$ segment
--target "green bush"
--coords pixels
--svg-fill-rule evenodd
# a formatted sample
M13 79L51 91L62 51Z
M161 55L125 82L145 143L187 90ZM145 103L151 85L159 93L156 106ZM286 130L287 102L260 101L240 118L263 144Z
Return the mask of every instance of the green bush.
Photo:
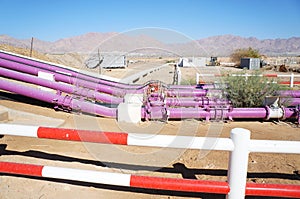
M245 77L246 73L245 71L237 74L237 76L229 76L225 78L227 84L226 91L228 97L231 101L234 107L258 107L262 106L265 97L274 95L275 91L280 90L281 86L276 83L269 83L274 81L261 76L260 77L258 72L254 73L254 76Z
M230 56L231 60L238 65L240 65L240 62L241 58L261 58L261 53L260 55L259 50L254 49L250 47L248 48L240 49L236 49Z

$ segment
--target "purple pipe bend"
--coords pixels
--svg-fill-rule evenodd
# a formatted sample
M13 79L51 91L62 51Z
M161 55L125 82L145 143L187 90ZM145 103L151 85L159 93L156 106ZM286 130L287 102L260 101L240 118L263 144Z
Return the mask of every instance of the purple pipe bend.
M12 55L2 52L0 52L0 58L13 61L16 62L25 64L40 68L45 70L54 72L54 73L58 72L71 74L74 77L86 80L87 81L92 81L96 83L100 83L107 84L111 86L122 86L126 88L130 88L130 87L134 88L138 86L134 85L132 85L124 84L119 82L115 82L98 78L83 74L70 69L63 68L56 65L54 63L52 64L45 63L41 61L36 61L29 58L25 58L14 55Z
M69 76L66 74L62 74L46 71L48 70L43 69L39 69L32 66L29 66L15 62L6 60L0 59L0 66L11 69L37 76L39 71L49 73L54 75L55 80L58 81L78 86L82 87L86 87L92 89L98 90L98 91L118 96L122 96L126 94L126 90L105 85L99 84L92 82L84 80L78 79L75 77ZM138 92L143 93L143 90ZM132 90L135 91L137 90Z
M111 81L109 80L98 78L91 76L75 71L71 69L63 68L54 64L54 63L50 64L40 61L33 60L28 57L28 58L21 57L16 55L12 55L8 53L2 52L0 52L0 58L16 62L21 63L42 69L43 69L49 72L50 71L56 74L57 73L65 73L69 74L73 77L84 80L89 81L91 81L98 84L105 84L109 86L120 87L118 88L127 89L137 89L141 88L142 85L125 84L125 83ZM187 86L176 85L172 85L171 88L186 88ZM195 88L197 86L188 86L191 88Z
M82 87L85 87L109 94L122 97L127 93L144 93L144 89L134 90L136 89L130 89L128 90L123 88L119 88L107 85L101 84L99 84L81 79L62 73L49 72L48 70L44 69L39 69L35 67L27 65L26 65L12 61L1 59L0 60L0 65L3 67L31 74L37 76L39 71L49 73L54 75L55 80ZM172 95L179 93L180 96L194 96L190 93L194 93L197 96L202 95L207 92L204 90L196 90L196 89L188 91L178 89L174 91Z
M85 89L79 87L75 87L67 84L63 84L47 80L34 76L14 71L8 69L0 68L0 76L6 77L25 82L42 86L56 90L70 94L74 94L79 95L90 98L107 103L116 104L123 102L123 98L118 98L114 96L104 94L91 90L86 91Z
M106 117L111 117L116 118L116 114L117 110L116 108L108 108L104 106L93 104L89 102L81 101L74 99L73 99L69 96L64 96L45 91L20 84L8 81L1 78L0 79L0 89L15 93L22 95L39 100L50 103L69 108L72 110L79 110L86 113L95 114L100 115Z

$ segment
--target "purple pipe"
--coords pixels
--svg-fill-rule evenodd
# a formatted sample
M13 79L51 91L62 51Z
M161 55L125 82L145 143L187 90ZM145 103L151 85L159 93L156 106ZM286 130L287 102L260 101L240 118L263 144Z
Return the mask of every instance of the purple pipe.
M74 77L82 79L87 81L91 81L97 83L102 83L107 84L111 86L119 86L127 88L134 88L140 86L138 85L132 85L124 84L119 82L115 82L98 78L83 74L70 69L63 68L58 66L54 64L50 64L39 61L33 60L29 58L26 58L15 55L11 55L3 52L0 52L0 58L24 64L29 65L43 69L49 71L55 72L67 73Z
M49 73L54 75L55 80L58 81L78 86L79 87L85 87L91 89L96 89L97 91L106 93L118 96L123 96L126 94L126 90L118 88L113 88L115 87L94 83L96 82L92 82L76 78L77 77L68 76L67 74L63 74L51 72L43 69L39 69L35 67L26 65L11 61L0 59L0 66L14 70L26 73L37 76L39 71ZM138 92L143 93L143 90L139 91L133 90L133 92Z
M176 119L184 119L195 118L199 118L199 119L204 118L208 119L211 118L211 113L202 108L170 108L168 109L170 113L169 118Z
M46 87L63 92L70 94L73 94L90 98L107 103L114 104L118 104L124 101L123 100L122 98L118 98L114 96L104 94L97 92L93 90L87 90L83 88L79 87L75 87L70 85L64 84L59 83L47 80L34 76L2 68L0 68L0 76L6 77L17 80Z
M144 93L144 89L134 90L128 90L110 86L88 81L71 76L68 75L64 73L58 73L50 72L47 70L43 69L39 69L35 67L3 59L0 59L0 65L3 67L35 75L37 76L39 71L49 73L54 75L56 81L59 81L75 85L82 87L86 87L92 89L96 89L97 91L106 93L120 97L122 97L127 93ZM191 89L188 91L180 89L177 89L172 91L168 92L170 95L174 95L179 94L179 98L181 96L201 96L205 94L207 92L204 90L199 90L195 89L193 90Z
M186 90L188 89L183 90L179 89L171 89L173 90L168 90L167 92L167 96L172 97L195 97L204 96L208 93L207 92L206 90L198 90L192 89Z
M299 110L300 112L299 108L298 110L294 108L284 108L284 118L298 118L298 122L300 125L300 113Z
M81 101L74 99L66 94L65 96L44 91L28 86L6 80L0 79L0 89L26 96L50 103L55 104L58 106L70 111L75 110L81 111L87 113L100 115L106 117L112 117L116 118L117 109L113 108L108 108L104 106L99 105L84 101ZM209 110L201 108L167 108L170 113L169 117L173 119L194 118L206 118L207 120L213 118L268 118L267 108L235 108L232 110L215 110L213 109ZM296 109L286 108L284 110L284 118L297 118L299 114ZM159 107L153 107L153 112L150 119L155 119L155 116L159 118L162 114L162 109ZM146 113L144 109L142 111L141 118L145 117Z
M207 119L205 120L214 119L221 119L219 118L228 119L247 118L251 118L266 119L269 117L268 113L267 108L233 108L232 110L228 109L221 110L219 109L213 109L209 110L202 108L184 108L180 107L182 108L167 108L170 113L169 118L176 119L192 118ZM283 118L299 118L297 111L295 108L284 108L284 114Z
M87 81L91 81L95 83L105 84L111 86L118 87L124 89L139 89L144 85L139 85L127 84L119 82L116 82L104 79L98 78L78 72L71 69L63 68L54 64L50 64L40 61L33 60L28 57L28 58L21 57L16 55L12 55L8 53L2 52L0 52L0 58L13 61L16 62L21 63L49 71L56 73L60 73L69 74L73 77L75 77L78 79L86 80ZM186 86L180 86L174 85L174 88L186 88ZM191 86L191 88L195 88L195 86ZM173 85L169 86L173 88Z
M280 98L281 104L284 106L295 106L300 105L300 98Z
M150 104L154 106L157 106L161 104L161 103L165 103L166 106L172 106L191 107L197 107L201 106L202 107L207 105L208 106L226 105L228 106L230 105L230 101L225 99L224 100L218 99L210 99L205 97L201 99L183 98L167 98L166 97L165 102L158 101L160 100L152 99L150 97Z
M300 98L300 90L288 90L284 91L279 91L275 93L278 95L284 97L285 97Z
M233 108L233 110L229 112L227 112L227 118L258 118L262 119L267 118L268 114L266 108Z
M112 117L116 118L116 115L117 109L113 108L108 108L104 106L93 104L89 102L81 101L74 99L67 95L65 96L45 91L35 88L12 82L6 80L0 79L0 89L26 96L32 98L40 100L46 102L51 103L68 110L70 111L72 110L76 110L81 111L87 113L100 115L106 117Z

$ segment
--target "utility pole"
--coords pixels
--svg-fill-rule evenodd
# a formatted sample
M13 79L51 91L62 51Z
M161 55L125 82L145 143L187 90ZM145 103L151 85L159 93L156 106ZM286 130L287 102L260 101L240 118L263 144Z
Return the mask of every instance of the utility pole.
M32 36L31 41L30 53L30 57L32 57L33 45L33 38Z
M101 60L100 51L99 47L98 49L98 53L99 63L99 67L98 65L99 69L99 73L101 76L102 72L102 69L101 64L103 60Z

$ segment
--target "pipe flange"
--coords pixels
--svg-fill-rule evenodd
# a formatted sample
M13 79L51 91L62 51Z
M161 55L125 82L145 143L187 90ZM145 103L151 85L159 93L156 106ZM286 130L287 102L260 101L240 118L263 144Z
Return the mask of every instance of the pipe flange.
M285 107L283 106L279 107L281 108L283 112L283 117L282 115L281 120L285 120L286 118L286 114Z
M269 120L270 119L271 111L269 106L265 106L266 112L266 118L263 119L265 120Z

